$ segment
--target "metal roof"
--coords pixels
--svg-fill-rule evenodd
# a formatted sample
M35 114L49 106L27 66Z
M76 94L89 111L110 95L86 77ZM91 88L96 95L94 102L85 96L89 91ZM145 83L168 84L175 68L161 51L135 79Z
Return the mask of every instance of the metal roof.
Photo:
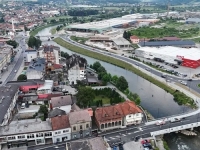
M112 39L115 44L118 45L130 45L130 42L124 38L122 37L116 39Z

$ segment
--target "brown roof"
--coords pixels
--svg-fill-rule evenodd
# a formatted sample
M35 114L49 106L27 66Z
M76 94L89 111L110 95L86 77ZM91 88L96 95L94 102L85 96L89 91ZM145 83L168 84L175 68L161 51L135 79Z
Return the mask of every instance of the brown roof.
M131 101L125 101L125 102L114 105L109 106L105 107L101 107L96 109L95 112L95 117L97 121L102 122L106 122L112 120L120 120L124 117L129 114L142 113L141 109L135 105L135 103Z
M90 122L91 120L91 118L88 111L86 110L81 110L77 111L71 112L69 114L69 119L70 125L76 124L82 122Z
M63 116L59 116L51 118L52 129L55 130L61 130L59 129L69 128L70 126L69 121L69 117L66 115L61 115Z
M72 103L72 99L70 95L66 95L68 96L53 97L51 99L52 108L63 106L70 105L72 105L73 101Z
M130 36L130 39L140 39L138 37L133 35L134 36Z

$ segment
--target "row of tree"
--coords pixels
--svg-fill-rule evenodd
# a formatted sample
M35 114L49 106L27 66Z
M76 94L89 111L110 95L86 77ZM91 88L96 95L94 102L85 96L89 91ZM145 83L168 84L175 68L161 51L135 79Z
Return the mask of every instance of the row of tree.
M30 36L28 42L28 46L32 48L37 49L41 46L42 43L40 39L33 36Z
M84 16L97 15L98 14L98 10L92 9L72 9L68 11L68 15L73 16Z

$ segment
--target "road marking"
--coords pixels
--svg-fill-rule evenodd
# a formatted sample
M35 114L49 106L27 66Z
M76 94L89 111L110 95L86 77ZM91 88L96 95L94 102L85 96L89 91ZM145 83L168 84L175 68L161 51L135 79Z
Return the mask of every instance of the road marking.
M133 133L128 133L128 135L132 134Z

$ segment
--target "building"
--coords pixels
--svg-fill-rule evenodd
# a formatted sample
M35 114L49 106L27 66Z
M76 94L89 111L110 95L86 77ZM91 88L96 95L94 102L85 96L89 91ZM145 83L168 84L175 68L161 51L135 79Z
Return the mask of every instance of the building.
M195 47L195 42L194 42L190 40L186 40L182 41L151 41L147 42L145 41L139 42L139 45L142 47L146 46L149 47L156 47L171 46L180 47L184 48L188 48Z
M25 145L29 146L34 145L48 144L52 143L52 129L51 124L49 120L45 121L42 121L38 119L30 119L26 120L12 121L8 126L0 128L0 141L1 145L7 145L8 148L15 147L17 147Z
M114 105L104 107L100 107L95 110L95 120L99 130L105 131L107 130L119 128L134 124L140 124L142 120L143 116L143 114L141 110L134 102L130 101L128 101Z
M52 130L53 136L53 143L63 142L67 141L71 139L71 130L69 122L69 117L66 115L61 115L59 116L58 116L51 118L51 122L53 131Z
M137 38L139 37L132 35L134 36L130 36L130 39L133 44L138 44L140 42L140 38Z
M73 101L72 100L71 95L66 95L68 96L53 97L51 99L49 102L50 102L50 108L51 110L54 109L58 108L65 111L67 113L69 113L71 110L71 105L73 105Z
M29 64L28 69L27 67L26 73L27 79L43 79L45 72L45 59L43 58L34 58L36 59L32 59L32 60Z
M0 92L1 90L0 99L0 126L4 126L8 124L11 120L14 114L18 111L16 106L16 102L18 97L19 87L18 85L9 85L5 86L0 86Z
M13 48L8 46L5 46L4 43L1 47L0 45L0 68L1 72L5 72L3 71L7 70L8 65L13 61Z
M81 150L79 149L84 150L109 150L111 149L108 143L103 140L102 137L97 137L93 138L84 140L79 140L73 141L66 143L66 146L67 150Z
M37 90L37 93L38 95L43 94L52 94L53 86L53 81L51 80L45 80L44 85L39 87Z
M87 63L86 59L79 56L79 55L74 54L70 56L66 61L66 66L68 73L68 80L71 86L72 85L77 84L77 80L81 81L82 80L86 80L86 69Z
M48 115L48 118L52 118L57 116L66 115L66 112L65 111L58 108L54 108L56 109L51 110Z
M115 39L113 39L113 46L118 50L133 50L132 46L131 48L131 43L129 41L122 37Z
M50 45L42 45L44 46L40 46L40 48L38 50L38 57L45 58L45 62L49 64L47 65L50 66L53 64L59 64L59 63L61 56L60 48L56 46Z
M58 15L60 14L60 12L56 10L53 10L49 11L41 11L41 14L45 14Z
M195 48L185 49L187 48L170 47L166 46L168 47L162 47L158 48L152 47L142 47L138 49L136 49L135 54L136 55L139 57L141 57L151 59L159 58L160 59L167 63L172 64L181 65L186 67L195 68L199 67L200 65L200 53L199 49Z
M71 128L71 135L72 139L86 137L84 136L89 136L91 134L92 122L89 112L86 110L77 110L79 111L70 112L69 115L69 120Z
M199 24L200 22L200 18L188 18L185 22L188 24L196 24L194 23Z
M31 59L36 59L37 57L37 51L34 49L27 49L26 51L25 49L24 56L24 63L25 65L29 65L29 63L33 60Z

